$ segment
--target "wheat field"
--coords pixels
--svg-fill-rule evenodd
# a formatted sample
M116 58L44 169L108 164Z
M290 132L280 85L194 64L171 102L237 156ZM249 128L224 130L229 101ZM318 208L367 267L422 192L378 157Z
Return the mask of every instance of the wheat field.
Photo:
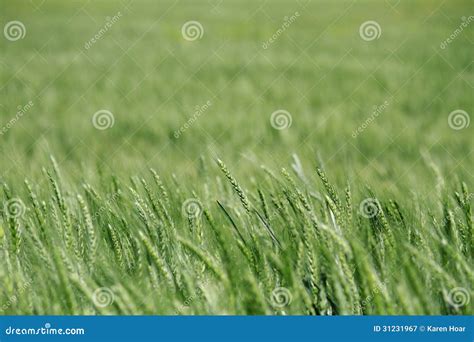
M474 19L469 1L322 1L172 0L90 1L1 1L0 110L0 315L65 315L473 315L474 273L473 188L474 143L471 119L474 108L472 51Z

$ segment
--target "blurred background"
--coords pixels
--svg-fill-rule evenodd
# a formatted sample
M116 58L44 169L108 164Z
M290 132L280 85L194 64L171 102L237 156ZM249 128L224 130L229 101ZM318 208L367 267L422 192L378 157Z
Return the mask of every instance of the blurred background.
M314 165L323 165L335 181L342 183L347 179L383 186L387 191L402 194L415 185L429 192L435 179L429 163L450 180L462 179L472 186L473 144L471 119L474 107L473 88L474 84L473 61L474 24L471 1L248 1L244 0L156 1L82 1L0 0L0 15L3 32L0 42L0 83L1 91L0 128L1 178L12 181L38 177L50 154L54 155L66 179L94 179L98 173L113 173L123 177L141 172L152 166L167 178L173 173L184 182L199 180L199 164L214 166L212 159L219 155L238 177L254 177L261 164L271 168L288 166L296 153L308 173L314 173Z

